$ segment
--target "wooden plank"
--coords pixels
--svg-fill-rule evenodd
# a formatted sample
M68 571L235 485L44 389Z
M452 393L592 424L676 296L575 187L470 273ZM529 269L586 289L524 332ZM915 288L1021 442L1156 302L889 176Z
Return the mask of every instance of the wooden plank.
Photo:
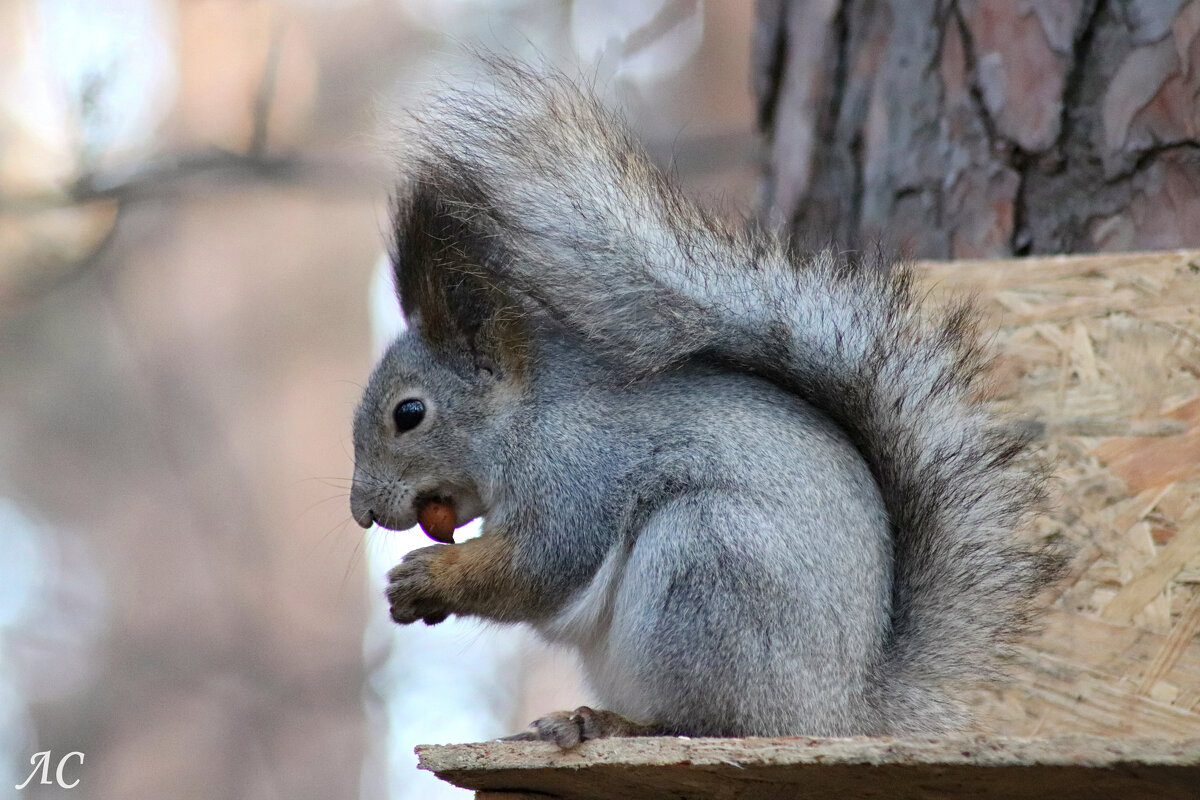
M1169 636L1164 641L1137 689L1139 693L1148 695L1156 684L1160 681L1178 664L1190 642L1200 633L1200 593L1197 593L1186 608Z
M1161 552L1153 563L1125 586L1103 610L1101 615L1107 620L1128 621L1164 590L1168 583L1191 562L1200 557L1200 519L1193 519L1191 523L1177 533L1169 545Z
M1139 692L1141 682L1131 678L1146 675L1147 664L1153 664L1159 653L1171 646L1171 637L1054 608L1047 613L1043 634L1020 648L1011 681L1024 714L1014 715L1011 708L1001 708L999 702L981 703L980 728L1008 735L1051 735L1085 733L1106 736L1161 736L1180 739L1200 737L1200 716L1188 701L1188 687L1200 687L1200 641L1185 638L1174 661L1166 665L1154 683L1178 688L1174 700Z
M598 740L566 752L544 743L493 742L417 748L420 766L461 787L492 792L534 792L575 800L634 797L651 800L680 797L749 800L784 797L828 800L918 797L929 800L970 797L974 800L1023 800L1034 798L1061 800L1195 800L1200 782L1200 741L1122 740L1075 736L1050 739L988 739L980 737L911 740L778 738L724 739L651 738Z
M941 287L957 292L992 294L998 291L1091 276L1096 280L1105 280L1114 275L1128 275L1130 270L1137 274L1171 274L1178 271L1193 271L1192 264L1200 264L1200 251L1162 251L1157 252L1092 254L1083 256L1065 255L1009 259L976 259L952 261L921 261L917 264L928 273L932 282Z

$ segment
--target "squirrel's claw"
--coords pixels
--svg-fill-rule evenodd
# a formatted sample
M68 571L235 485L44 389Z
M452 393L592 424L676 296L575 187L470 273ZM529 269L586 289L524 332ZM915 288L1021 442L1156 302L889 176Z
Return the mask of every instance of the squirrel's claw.
M586 741L603 738L660 735L658 726L635 722L615 712L593 709L587 706L581 706L572 711L554 712L534 721L528 731L501 738L502 741L544 741L553 743L563 749L571 749Z

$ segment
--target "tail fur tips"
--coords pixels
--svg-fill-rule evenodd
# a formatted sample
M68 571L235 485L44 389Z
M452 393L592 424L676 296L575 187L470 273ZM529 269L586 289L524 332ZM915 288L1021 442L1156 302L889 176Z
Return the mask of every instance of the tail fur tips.
M635 379L692 358L711 359L767 377L822 409L848 432L867 460L882 490L895 535L892 635L877 667L881 707L897 729L929 730L956 719L956 707L944 700L943 687L979 676L989 658L1026 627L1032 598L1059 570L1059 559L1015 535L1043 496L1044 470L1029 453L1027 438L993 416L977 399L974 383L986 365L969 306L958 306L934 321L913 290L913 269L878 258L853 259L828 251L800 256L778 237L721 223L689 201L647 158L622 123L567 79L506 64L493 64L489 89L444 92L416 120L406 164L408 184L437 188L443 210L488 247L471 269L540 307L610 358L616 380Z

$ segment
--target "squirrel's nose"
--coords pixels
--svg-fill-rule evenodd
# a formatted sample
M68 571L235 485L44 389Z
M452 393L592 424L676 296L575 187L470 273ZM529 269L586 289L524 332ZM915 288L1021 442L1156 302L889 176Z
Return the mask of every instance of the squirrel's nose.
M370 528L375 523L376 519L373 509L362 497L360 493L352 489L350 500L351 513L356 522L364 529Z
M372 510L367 509L358 513L351 512L356 522L364 529L370 528L376 521Z

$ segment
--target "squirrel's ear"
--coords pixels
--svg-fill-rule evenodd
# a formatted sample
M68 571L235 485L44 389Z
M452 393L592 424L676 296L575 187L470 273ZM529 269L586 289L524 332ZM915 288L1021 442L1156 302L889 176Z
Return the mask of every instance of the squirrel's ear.
M488 259L503 258L502 239L488 227L491 221L479 206L438 191L439 181L426 177L401 187L393 201L394 245L391 255L399 301L406 318L433 347L465 354L475 364L519 378L526 371L530 339L522 307L512 293L489 278L482 267Z

